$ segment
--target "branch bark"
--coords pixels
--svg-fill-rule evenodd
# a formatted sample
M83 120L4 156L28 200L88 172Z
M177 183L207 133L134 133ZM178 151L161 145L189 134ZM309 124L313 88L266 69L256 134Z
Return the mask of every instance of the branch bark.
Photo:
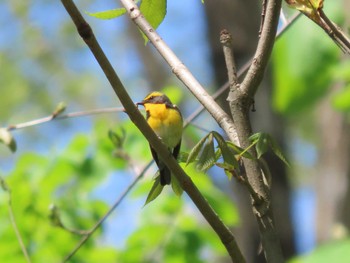
M263 78L266 67L271 54L275 39L281 6L281 0L268 0L266 7L266 14L262 16L264 20L262 24L261 36L251 65L244 79L241 84L230 80L230 92L228 98L233 119L235 124L241 148L247 148L250 144L249 138L252 134L252 129L249 114L249 110L253 102L253 98ZM266 261L279 263L284 261L278 237L275 229L272 211L270 204L270 191L269 186L265 184L264 176L256 159L251 159L243 158L244 163L246 180L248 184L252 201L253 211L257 220L264 250ZM252 146L248 152L255 157L257 156L255 149ZM230 68L232 63L228 65L228 73L233 72ZM229 76L229 80L235 79L235 76ZM225 60L232 59L230 55L225 55L229 57Z
M174 53L143 16L138 7L132 0L120 0L123 5L126 9L130 17L146 36L169 65L171 67L172 71L184 84L207 110L226 133L232 142L238 144L238 139L234 124L230 117L217 103L192 74L184 64Z

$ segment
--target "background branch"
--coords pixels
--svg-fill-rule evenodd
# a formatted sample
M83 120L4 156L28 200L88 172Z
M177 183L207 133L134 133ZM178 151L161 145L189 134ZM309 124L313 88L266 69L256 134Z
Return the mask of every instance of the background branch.
M26 261L26 262L30 263L31 261L28 252L24 243L21 235L16 222L15 217L13 210L12 203L11 189L8 186L5 181L1 176L0 179L0 185L2 189L6 192L7 192L8 198L8 209L11 223L14 230L21 249Z

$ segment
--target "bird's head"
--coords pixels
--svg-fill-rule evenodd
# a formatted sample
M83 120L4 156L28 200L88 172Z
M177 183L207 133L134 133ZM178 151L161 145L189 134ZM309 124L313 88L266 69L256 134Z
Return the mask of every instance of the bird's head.
M168 97L164 94L156 91L149 94L140 102L136 103L136 105L142 105L144 106L146 104L163 104L172 105L172 103Z

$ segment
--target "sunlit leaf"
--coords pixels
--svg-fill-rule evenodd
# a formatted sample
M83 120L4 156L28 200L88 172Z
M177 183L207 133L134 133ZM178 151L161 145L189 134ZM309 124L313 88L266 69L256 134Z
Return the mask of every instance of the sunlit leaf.
M145 203L144 206L156 199L161 193L164 187L160 184L160 180L159 175L155 180L153 185L148 195Z
M125 140L126 134L125 130L123 129L121 129L121 135L120 135L115 132L111 130L108 131L108 136L110 140L111 140L113 144L116 148L120 148L122 147Z
M240 147L229 141L226 142L229 147L234 153L239 154L239 155L249 159L254 159L249 152L248 152L244 149Z
M187 163L188 157L189 157L189 153L181 151L177 159L178 162L181 163Z
M5 145L13 152L15 152L17 148L16 142L10 131L4 128L0 128L0 142L1 142Z
M215 138L221 151L221 153L225 163L234 167L238 167L238 163L233 153L229 148L226 142L222 136L218 133L214 131L213 134L213 135Z
M165 0L143 0L140 6L140 10L152 27L156 29L161 23L163 21L167 11L167 1ZM148 42L148 38L142 33L144 39L146 44Z
M213 137L212 133L209 133L208 139L205 144L201 153L198 161L196 166L198 170L202 171L206 171L214 165L216 160Z
M88 12L85 13L93 17L104 20L107 20L119 17L126 13L126 9L124 8L116 8L118 9L113 9L104 11L96 12L92 13Z
M338 263L347 263L350 258L350 239L348 238L346 239L338 240L334 241L330 241L329 243L321 245L313 250L312 252L294 258L288 261L288 263L326 263L334 261Z
M61 114L66 110L66 106L65 102L60 102L56 107L56 108L52 114L55 118L56 117Z
M270 147L271 149L277 157L281 160L289 167L290 167L290 165L287 159L282 152L280 147L276 141L275 139L270 136Z
M0 176L0 185L4 192L5 190L5 192L9 191L8 185L7 184L5 180Z
M51 224L58 227L63 227L62 222L60 218L59 210L57 206L53 204L51 204L49 208L50 212L49 217Z
M178 181L176 177L174 176L172 176L171 183L172 188L175 194L180 197L182 195L183 191L183 190Z
M262 155L268 151L270 143L270 138L271 138L268 134L264 133L259 133L260 135L258 140L256 144L257 158L259 159Z
M209 134L204 137L193 147L188 156L186 163L186 165L193 162L197 157L204 144L206 140L209 135Z
M230 181L232 179L233 175L235 172L236 167L227 163L215 163L215 165L223 169L224 169L224 171Z

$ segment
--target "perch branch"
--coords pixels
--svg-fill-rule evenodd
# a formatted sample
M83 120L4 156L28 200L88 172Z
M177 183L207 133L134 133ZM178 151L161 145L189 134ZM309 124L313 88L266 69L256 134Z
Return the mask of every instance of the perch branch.
M74 23L77 29L79 34L90 49L109 81L113 89L120 100L131 120L143 134L145 137L160 156L164 156L163 160L164 162L174 174L177 179L184 190L189 196L205 218L219 236L231 257L233 262L245 262L232 233L228 228L221 220L199 191L192 181L175 160L169 153L167 148L160 140L147 123L145 119L131 99L109 61L102 50L93 33L91 28L84 19L74 3L70 0L61 0L64 6ZM128 8L127 10L132 11ZM225 116L228 117L227 113Z

